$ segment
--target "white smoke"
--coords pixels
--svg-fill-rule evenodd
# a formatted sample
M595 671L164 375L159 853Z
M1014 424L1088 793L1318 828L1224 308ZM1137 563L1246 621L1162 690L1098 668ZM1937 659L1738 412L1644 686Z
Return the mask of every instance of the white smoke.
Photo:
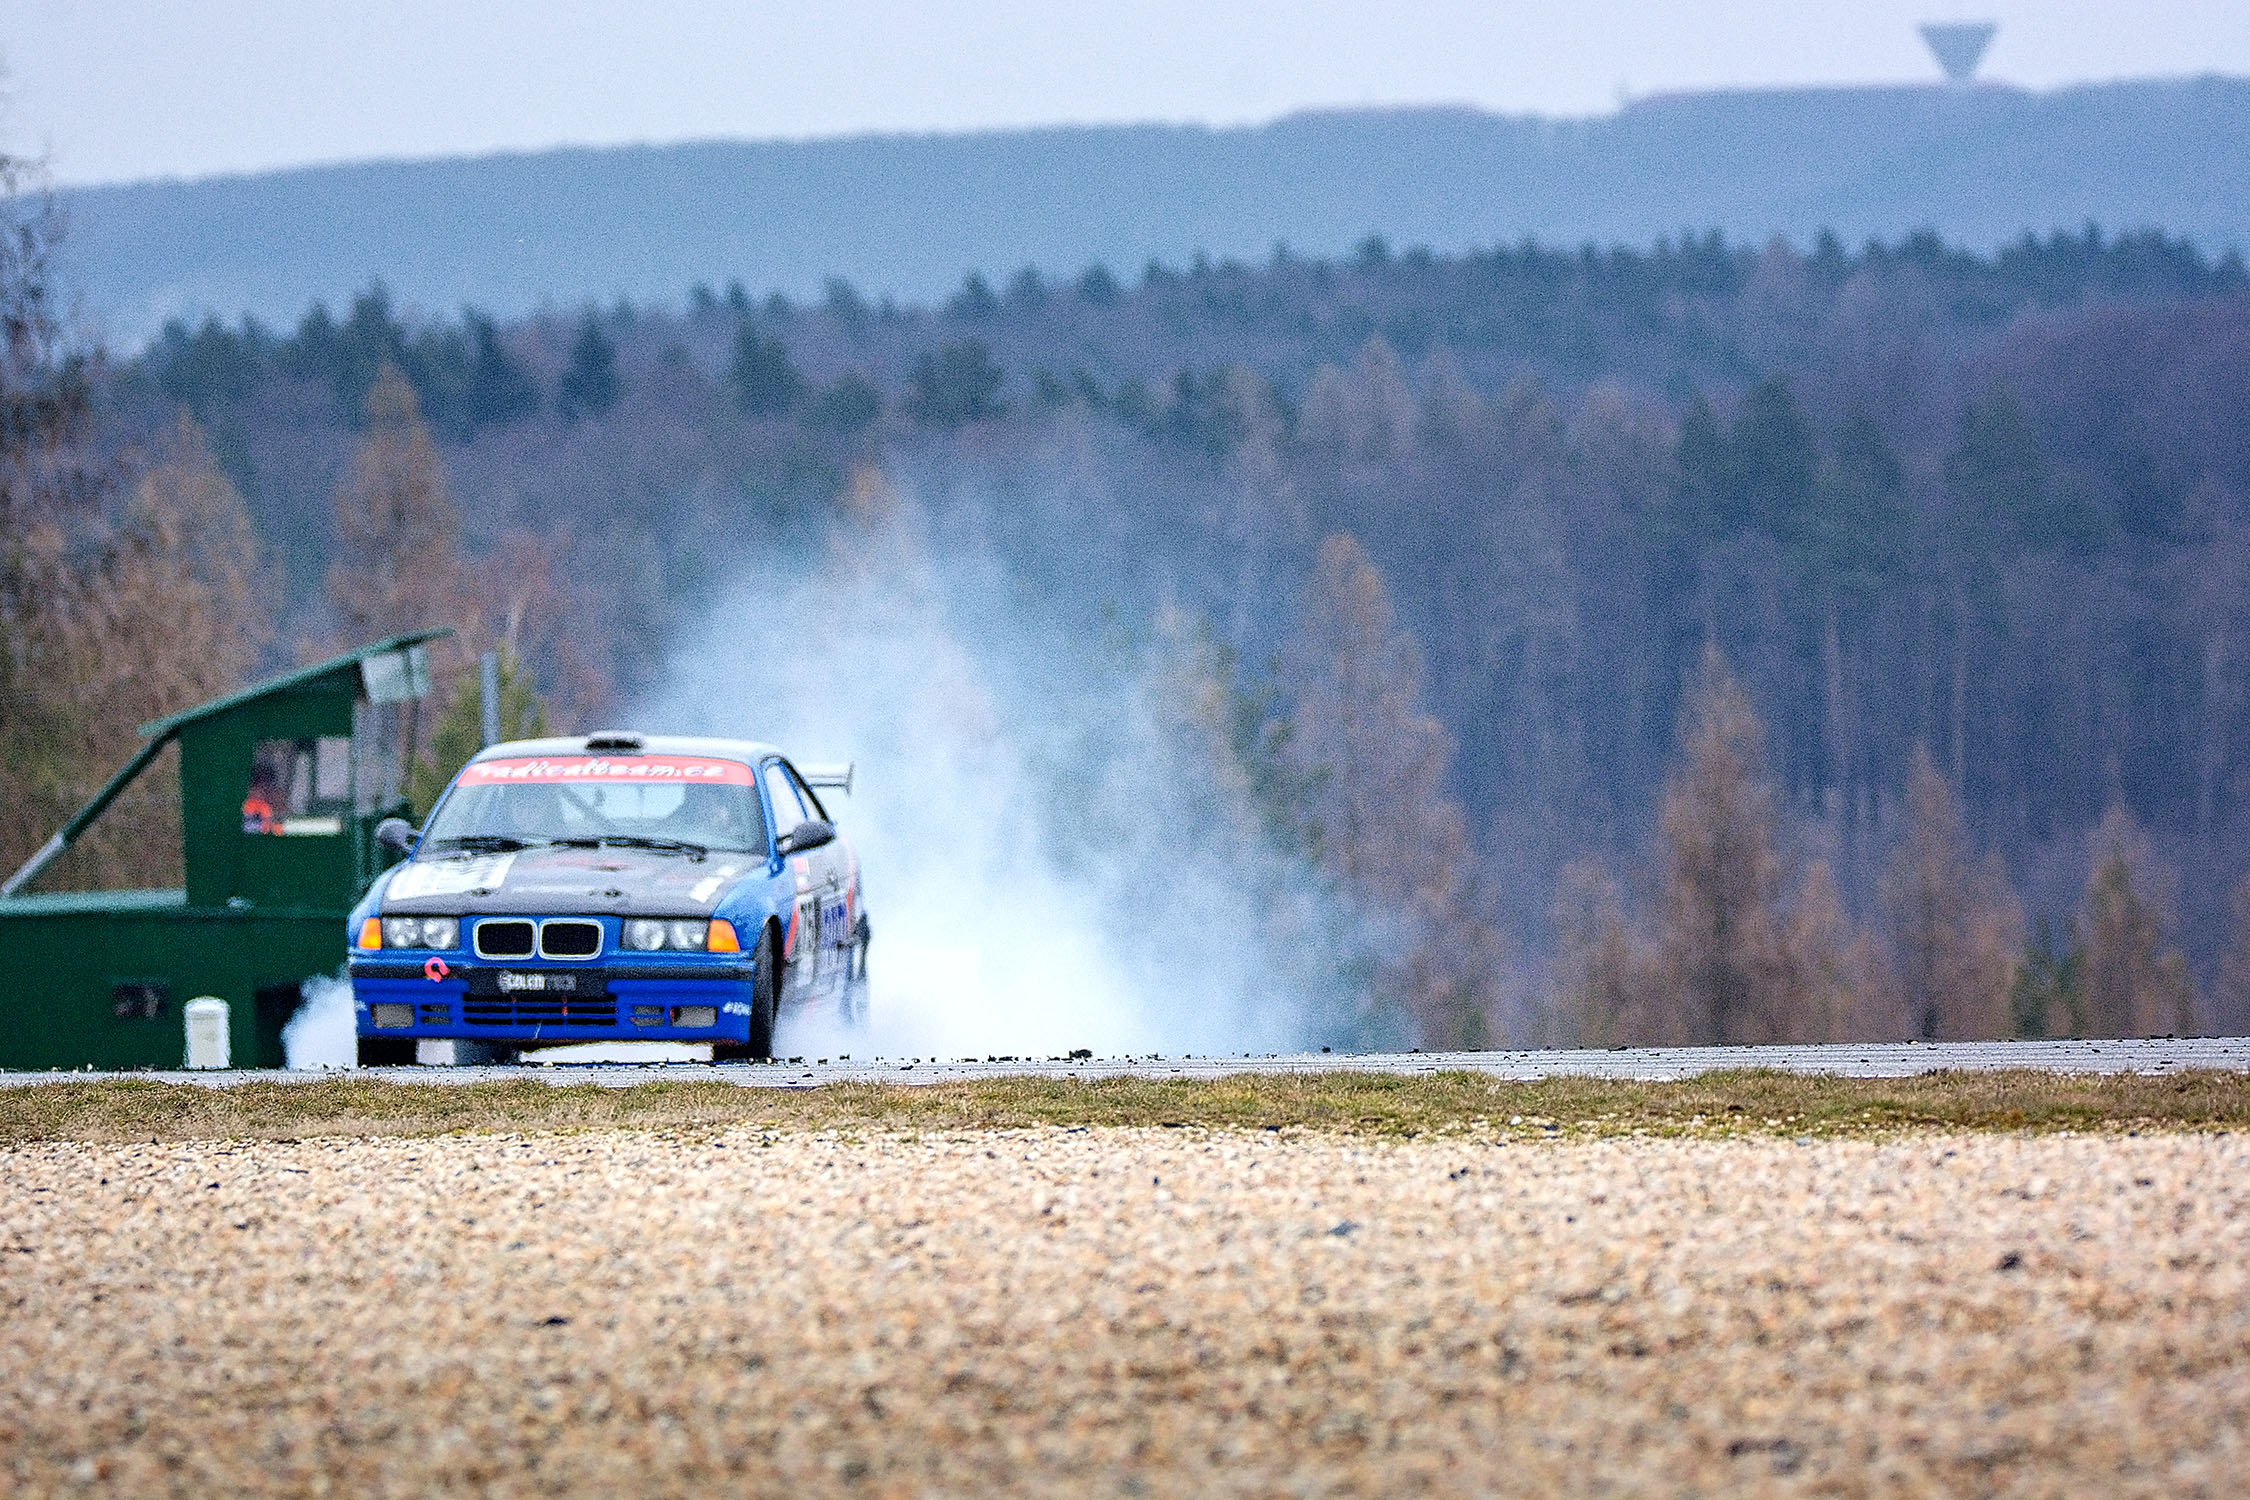
M351 987L347 978L322 975L306 979L301 986L301 1003L284 1027L282 1037L286 1067L295 1070L351 1069L357 1066L356 1024Z
M825 795L860 857L872 930L870 1027L855 1036L822 1015L786 1021L777 1046L787 1054L955 1056L1275 1051L1347 1036L1351 965L1341 924L1305 862L1276 853L1223 767L1183 749L1167 684L1065 639L980 559L943 556L917 536L914 513L882 494L873 521L819 564L758 565L721 591L676 654L666 686L641 704L633 722L652 732L715 734L770 741L801 762L856 761L854 793Z

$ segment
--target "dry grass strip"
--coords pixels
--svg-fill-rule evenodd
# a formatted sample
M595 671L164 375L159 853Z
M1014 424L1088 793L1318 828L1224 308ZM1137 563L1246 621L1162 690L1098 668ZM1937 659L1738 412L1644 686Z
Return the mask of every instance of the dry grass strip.
M779 1131L1016 1129L1045 1126L1194 1127L1238 1131L1308 1131L1396 1138L1462 1132L1509 1137L1876 1135L1919 1129L2034 1132L2153 1129L2228 1129L2250 1125L2250 1075L2219 1071L2107 1076L2068 1075L2026 1070L1861 1080L1754 1071L1716 1073L1680 1083L1566 1078L1517 1083L1461 1071L1414 1077L1345 1072L1311 1075L1246 1074L1217 1080L1007 1078L924 1086L846 1083L801 1089L743 1088L724 1083L659 1081L618 1089L523 1080L464 1085L404 1084L348 1075L315 1083L253 1083L217 1088L129 1079L74 1080L0 1089L0 1143L437 1135L460 1132L761 1127Z

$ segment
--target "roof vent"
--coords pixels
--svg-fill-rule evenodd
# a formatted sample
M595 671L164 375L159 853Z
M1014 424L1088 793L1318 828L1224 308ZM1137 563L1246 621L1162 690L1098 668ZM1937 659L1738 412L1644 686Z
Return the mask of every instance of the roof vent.
M588 736L585 742L585 749L589 752L602 753L640 752L645 745L642 735L626 731L598 731Z

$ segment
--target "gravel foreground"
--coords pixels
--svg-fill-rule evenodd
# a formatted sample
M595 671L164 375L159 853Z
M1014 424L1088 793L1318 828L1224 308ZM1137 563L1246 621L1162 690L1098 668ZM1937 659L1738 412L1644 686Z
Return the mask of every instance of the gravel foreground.
M1140 1128L879 1134L742 1129L248 1143L28 1144L0 1151L0 1488L30 1494L1531 1495L1562 1493L2240 1494L2250 1451L2250 1287L2245 1136L2220 1133L1629 1141L1523 1144Z

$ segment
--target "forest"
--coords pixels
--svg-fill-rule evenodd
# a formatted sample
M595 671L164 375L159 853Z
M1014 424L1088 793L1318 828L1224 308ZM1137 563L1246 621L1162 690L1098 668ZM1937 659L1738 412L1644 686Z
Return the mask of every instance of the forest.
M722 587L773 573L816 574L873 526L911 527L924 553L998 588L1020 635L1165 685L1203 826L1268 847L1376 936L1342 975L1337 1039L1406 1033L1420 1046L2241 1031L2250 1020L2250 282L2241 261L2153 231L2035 235L1988 256L1937 239L1749 245L1691 232L1642 247L1510 244L1446 255L1369 236L1350 256L972 272L941 304L904 306L837 281L801 302L716 277L670 303L559 308L516 320L396 305L379 283L310 308L296 324L176 323L138 351L85 347L50 292L70 243L33 193L14 192L0 279L7 351L0 377L0 863L13 868L126 757L135 725L269 668L397 627L458 628L418 783L429 796L470 744L469 653L495 646L509 662L511 724L587 729L633 711ZM122 806L48 883L167 879L162 795Z

